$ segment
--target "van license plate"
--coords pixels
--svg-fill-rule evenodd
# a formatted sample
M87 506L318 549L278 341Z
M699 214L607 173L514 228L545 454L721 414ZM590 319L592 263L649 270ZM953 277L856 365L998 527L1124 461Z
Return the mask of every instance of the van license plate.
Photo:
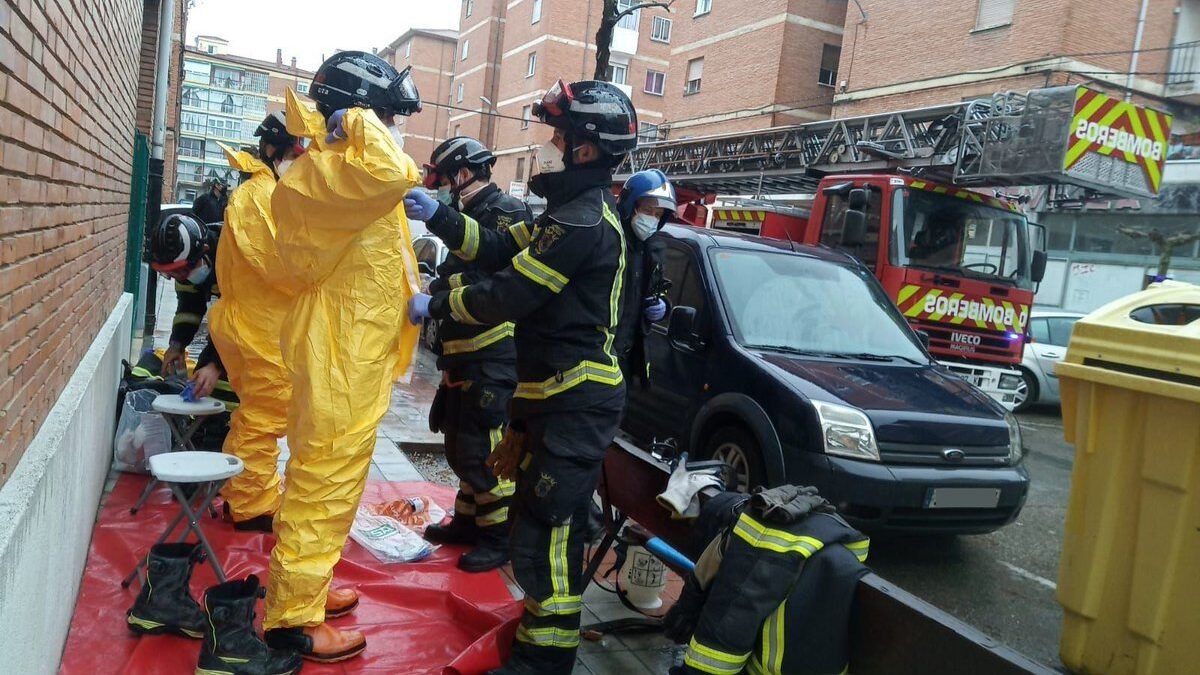
M995 508L999 503L1000 489L986 488L934 488L928 490L925 501L925 508L935 509L940 508Z

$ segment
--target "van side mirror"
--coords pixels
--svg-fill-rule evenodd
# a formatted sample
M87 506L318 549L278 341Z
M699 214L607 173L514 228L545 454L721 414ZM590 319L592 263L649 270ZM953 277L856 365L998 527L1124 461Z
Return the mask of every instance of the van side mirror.
M1042 250L1034 250L1031 263L1031 278L1034 283L1039 283L1043 280L1046 270L1048 260L1047 253Z
M695 332L695 328L697 313L693 307L677 306L672 309L669 319L667 333L668 339L673 347L685 349L694 349L700 344Z
M849 209L863 211L867 208L868 202L868 190L863 188L857 188L849 191L847 201Z
M844 214L843 227L841 241L841 245L845 247L856 247L861 245L865 242L866 234L866 215L863 211L855 209L849 209Z
M432 265L427 261L418 261L418 269L419 273L424 274L430 276L436 276L436 272Z

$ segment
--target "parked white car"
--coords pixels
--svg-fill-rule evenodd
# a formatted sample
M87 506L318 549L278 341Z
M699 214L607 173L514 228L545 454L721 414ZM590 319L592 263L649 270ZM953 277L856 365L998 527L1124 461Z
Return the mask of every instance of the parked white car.
M437 237L430 234L415 237L412 242L414 251L417 258L422 292L428 292L429 284L436 276L436 270L446 259L449 254L447 246ZM427 319L422 328L422 341L431 351L437 339L437 323Z
M1021 367L1023 382L1018 389L1015 410L1023 410L1037 403L1060 403L1059 380L1054 371L1054 365L1064 357L1074 324L1083 314L1059 310L1035 310L1031 312L1029 340L1025 347Z

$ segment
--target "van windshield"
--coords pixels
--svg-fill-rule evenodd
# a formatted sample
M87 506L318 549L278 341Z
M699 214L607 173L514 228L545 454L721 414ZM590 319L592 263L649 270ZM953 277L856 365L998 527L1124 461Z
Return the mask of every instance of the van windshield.
M896 358L923 363L929 362L904 319L866 271L823 260L785 253L715 249L710 254L720 294L737 340L744 346L819 355L888 359Z
M923 190L896 190L893 207L893 245L890 254L892 264L944 271L949 274L1032 289L1029 261L1031 257L1026 220L1021 214L970 200Z

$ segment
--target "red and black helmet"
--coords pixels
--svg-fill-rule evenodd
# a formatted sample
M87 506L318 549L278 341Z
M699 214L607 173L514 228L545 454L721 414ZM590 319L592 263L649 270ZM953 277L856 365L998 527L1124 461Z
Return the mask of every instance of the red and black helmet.
M421 111L421 99L411 75L411 66L399 72L392 65L375 55L359 51L342 51L332 56L320 66L310 86L309 96L317 103L318 110L327 118L338 109L356 107L373 109L384 115L398 114L406 116Z
M260 151L266 149L261 146L266 145L277 147L291 147L296 155L302 154L305 149L298 138L287 131L285 114L282 110L268 114L255 130L254 135L260 138ZM269 158L264 156L264 159L275 159Z
M593 142L602 152L614 156L624 155L637 148L637 115L632 102L619 88L609 82L599 81L581 81L568 84L560 79L531 110L544 123L568 132L575 138Z
M436 147L431 154L430 162L423 166L425 171L424 186L429 189L436 189L441 178L454 176L461 168L468 168L478 180L490 175L490 170L497 160L493 153L478 140L467 136L456 136L443 142Z
M197 218L188 214L172 214L163 219L151 233L149 242L150 246L151 266L155 271L167 273L195 266L204 254L206 228Z

